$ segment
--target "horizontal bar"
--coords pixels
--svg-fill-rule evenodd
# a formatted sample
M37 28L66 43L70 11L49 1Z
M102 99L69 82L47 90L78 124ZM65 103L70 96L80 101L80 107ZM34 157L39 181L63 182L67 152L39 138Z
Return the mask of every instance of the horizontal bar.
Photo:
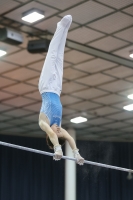
M14 148L27 151L31 152L45 155L49 156L53 156L55 154L39 150L26 147L21 146L8 143L0 141L0 145L1 145ZM93 165L96 166L108 168L122 171L129 172L133 173L133 170L119 167L114 166L100 163L89 161L85 160L84 163L87 164ZM76 159L71 157L65 156L63 156L62 159L68 159L66 160L76 161Z

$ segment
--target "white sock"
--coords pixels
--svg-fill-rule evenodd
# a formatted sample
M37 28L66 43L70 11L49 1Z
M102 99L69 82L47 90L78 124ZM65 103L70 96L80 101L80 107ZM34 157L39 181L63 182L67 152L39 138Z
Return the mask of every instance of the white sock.
M58 21L58 26L62 25L63 26L68 29L69 29L70 26L72 21L72 16L71 15L67 15L63 17L59 23Z

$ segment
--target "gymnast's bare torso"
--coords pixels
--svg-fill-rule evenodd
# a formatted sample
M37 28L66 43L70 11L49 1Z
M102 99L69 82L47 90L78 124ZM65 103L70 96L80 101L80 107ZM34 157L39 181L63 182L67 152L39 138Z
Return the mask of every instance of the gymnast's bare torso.
M46 132L46 136L48 143L49 147L53 148L55 153L54 154L54 159L56 160L60 160L63 155L62 149L61 146L62 143L60 141L66 140L70 143L69 144L73 151L75 157L79 165L83 165L84 161L84 159L80 156L79 151L79 149L77 149L76 144L74 140L69 134L66 130L61 127L62 115L62 105L60 100L60 96L62 88L63 68L64 51L66 40L67 34L72 21L72 19L71 15L66 15L68 16L63 17L61 21L57 23L57 28L55 33L50 43L49 48L40 77L39 82L39 91L42 97L42 104L39 116L39 125L42 130Z

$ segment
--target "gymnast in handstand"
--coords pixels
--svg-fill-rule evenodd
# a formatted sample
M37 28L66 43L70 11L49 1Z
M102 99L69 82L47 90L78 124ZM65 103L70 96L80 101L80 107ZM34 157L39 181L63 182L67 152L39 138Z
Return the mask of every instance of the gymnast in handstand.
M61 127L62 113L62 105L60 101L60 96L62 88L63 68L64 51L66 40L67 34L72 21L72 19L71 15L66 15L68 16L63 17L61 21L57 23L57 28L55 33L50 43L49 48L42 71L40 76L39 83L39 91L42 97L42 105L39 116L39 125L42 130L46 132L46 140L49 147L49 148L54 149L54 160L59 160L62 158L63 154L61 146L65 143L65 139L66 140L68 141L71 148L72 149L77 162L79 165L83 165L84 161L84 159L80 156L79 151L76 146L76 144L74 140L69 134L66 130Z

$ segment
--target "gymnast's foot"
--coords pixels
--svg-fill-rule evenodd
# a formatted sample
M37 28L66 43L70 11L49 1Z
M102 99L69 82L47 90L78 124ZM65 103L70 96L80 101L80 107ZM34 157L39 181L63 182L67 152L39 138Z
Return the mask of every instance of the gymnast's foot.
M63 17L60 22L57 23L58 26L61 25L68 28L68 30L70 26L72 21L72 16L71 15L67 15Z

